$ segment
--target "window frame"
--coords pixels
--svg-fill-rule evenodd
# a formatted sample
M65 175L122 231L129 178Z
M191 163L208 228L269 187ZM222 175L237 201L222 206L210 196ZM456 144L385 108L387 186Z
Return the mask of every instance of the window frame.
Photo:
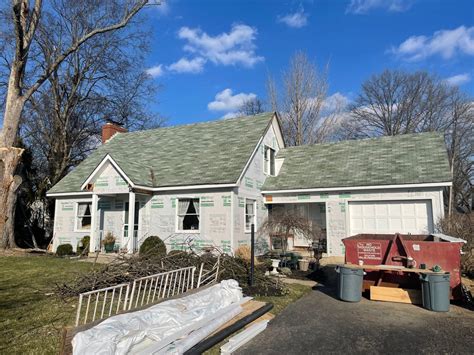
M86 200L82 201L78 201L75 203L74 218L74 232L90 232L92 228L92 200ZM85 229L79 228L79 218L82 218L89 215L78 216L79 210L79 205L81 204L89 204L90 206L90 214L91 222L90 227L89 229Z
M264 145L263 156L263 171L265 175L270 176L276 176L276 166L275 168L276 162L275 164L276 156L276 150L268 145ZM273 172L272 171L272 157L273 156ZM273 155L270 153L274 152L273 153Z
M247 201L253 201L253 209L254 207L253 219L255 230L256 232L257 228L257 200L255 199L249 198L245 198L244 215L244 227L245 233L251 233L251 224L249 229L247 229Z
M176 233L200 233L202 220L201 219L202 214L201 211L201 198L199 197L177 197L176 200L175 213L176 229L175 227ZM178 212L179 212L179 200L185 200L183 199L194 200L198 200L199 208L199 214L194 214L199 217L199 228L194 230L192 229L186 230L184 229L180 229L179 222L179 218L180 216Z

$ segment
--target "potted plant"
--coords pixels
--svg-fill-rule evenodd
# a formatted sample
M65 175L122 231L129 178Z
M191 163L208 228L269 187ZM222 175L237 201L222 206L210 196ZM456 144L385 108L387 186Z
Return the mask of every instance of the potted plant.
M305 259L301 259L297 262L299 263L299 268L300 270L305 272L308 271L309 264L309 260Z
M111 232L107 232L103 240L102 239L102 243L107 254L108 253L113 252L116 239L112 233Z

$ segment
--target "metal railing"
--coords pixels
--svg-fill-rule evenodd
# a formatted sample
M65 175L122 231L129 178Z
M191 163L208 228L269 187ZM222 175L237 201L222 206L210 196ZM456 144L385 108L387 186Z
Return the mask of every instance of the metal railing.
M81 293L79 299L75 325L77 326L105 318L129 310L151 304L160 300L187 292L189 290L201 287L217 280L219 272L220 256L217 261L213 266L211 270L204 270L204 264L201 264L200 271L197 280L195 284L195 275L196 267L187 267L165 272L136 279L129 283L123 283L118 285Z
M79 299L75 325L85 324L89 322L93 322L102 318L117 314L120 312L128 309L128 298L130 291L130 283L124 283L118 285L96 290L86 292L79 295ZM88 317L91 312L91 318Z
M217 281L219 273L220 263L220 254L215 264L213 266L211 270L204 270L204 263L201 264L199 275L196 288L198 288L206 285L212 282Z
M133 281L129 305L129 309L140 307L152 303L156 300L163 299L186 292L187 291L194 288L194 276L196 267L187 267L179 269L161 273L136 279Z

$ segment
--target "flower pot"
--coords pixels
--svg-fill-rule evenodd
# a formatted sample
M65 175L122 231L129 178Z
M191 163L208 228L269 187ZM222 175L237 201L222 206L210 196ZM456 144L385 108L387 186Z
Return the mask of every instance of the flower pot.
M104 244L104 248L106 253L110 253L114 251L114 246L115 242L114 244Z
M299 261L299 269L302 271L308 271L309 264L309 260L302 259L300 260Z
M279 274L278 273L277 269L279 265L280 261L279 259L271 259L272 263L272 271L271 269L270 274L275 275Z

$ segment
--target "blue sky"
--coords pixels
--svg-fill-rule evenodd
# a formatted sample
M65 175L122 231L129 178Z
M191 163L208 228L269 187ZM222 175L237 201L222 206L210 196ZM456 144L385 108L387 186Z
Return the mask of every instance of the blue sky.
M364 80L385 69L426 70L435 73L474 96L474 3L470 0L334 0L292 1L262 0L258 1L236 0L219 1L215 0L165 0L163 5L146 9L153 33L152 50L147 60L147 70L162 87L157 96L159 104L153 108L169 119L171 125L204 121L232 115L240 101L253 95L266 100L265 82L268 72L278 78L287 66L290 58L296 51L302 50L321 67L329 63L329 95L341 95L350 100L356 96Z

